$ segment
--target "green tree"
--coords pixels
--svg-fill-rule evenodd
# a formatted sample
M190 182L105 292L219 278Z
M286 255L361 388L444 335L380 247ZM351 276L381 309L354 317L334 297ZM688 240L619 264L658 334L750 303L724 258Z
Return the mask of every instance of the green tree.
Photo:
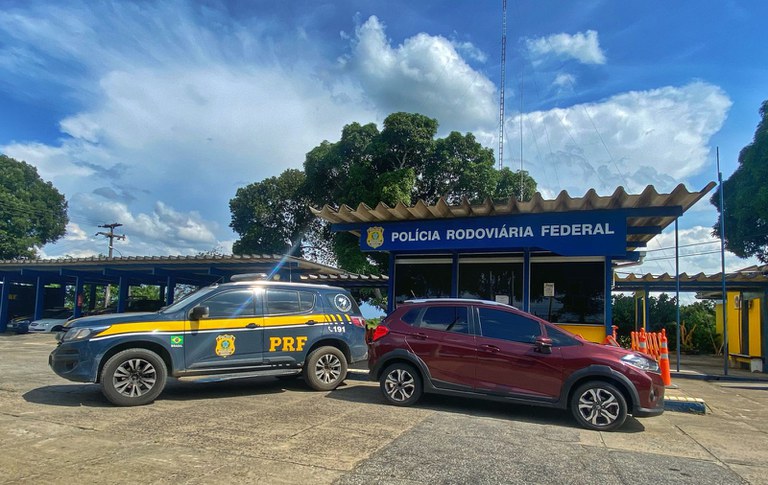
M738 161L739 165L735 172L723 183L724 210L723 217L725 224L725 245L728 250L741 257L755 256L764 263L768 262L768 186L765 182L768 178L768 99L761 104L760 112L761 120L758 125L752 142L741 150ZM711 202L721 212L719 188L711 198ZM714 226L713 236L721 237L719 220Z
M235 244L235 251L278 252L279 248L291 247L288 241L312 241L307 245L332 255L331 262L349 271L379 274L386 270L386 255L360 252L358 237L345 233L332 233L314 217L308 217L307 206L321 207L326 204L347 205L355 209L360 202L372 207L381 202L393 206L399 203L411 205L420 199L433 204L442 196L450 203L459 203L464 197L475 204L487 198L500 199L519 193L520 177L525 188L524 199L530 199L537 185L526 172L514 173L507 169L495 171L492 150L482 147L471 133L463 134L452 132L445 138L436 138L438 121L420 114L399 112L390 115L384 120L381 132L375 124L351 123L343 128L339 142L324 141L307 154L304 164L305 181L301 187L296 179L289 184L279 184L273 177L239 190L230 203L233 216L231 225L242 237ZM273 214L278 201L284 201L285 213ZM307 255L307 250L297 251L292 254Z
M304 193L305 174L299 170L289 169L277 177L272 177L237 190L236 196L229 202L232 218L230 225L242 237L233 244L233 253L238 254L266 253L283 254L300 254L300 249L296 245L302 238L307 229L312 216L308 209L309 201Z
M67 203L64 197L52 184L41 179L34 166L0 154L0 260L24 257L32 258L37 255L36 248L57 240L64 235L68 221L67 210Z

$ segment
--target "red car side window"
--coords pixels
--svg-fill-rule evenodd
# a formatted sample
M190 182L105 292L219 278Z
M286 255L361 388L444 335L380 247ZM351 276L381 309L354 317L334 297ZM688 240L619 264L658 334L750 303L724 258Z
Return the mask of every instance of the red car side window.
M482 336L486 337L518 342L533 343L537 337L542 334L541 325L536 321L510 311L506 311L481 307L479 310L479 317Z

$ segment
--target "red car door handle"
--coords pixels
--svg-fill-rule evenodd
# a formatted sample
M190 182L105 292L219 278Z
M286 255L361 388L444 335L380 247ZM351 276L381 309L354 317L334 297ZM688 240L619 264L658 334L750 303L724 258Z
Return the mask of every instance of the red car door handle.
M411 336L417 339L421 340L425 340L429 337L425 334L421 333L413 333L415 334L411 334Z
M481 348L482 349L489 352L499 352L500 350L500 348L494 345L486 344L484 344L480 346Z

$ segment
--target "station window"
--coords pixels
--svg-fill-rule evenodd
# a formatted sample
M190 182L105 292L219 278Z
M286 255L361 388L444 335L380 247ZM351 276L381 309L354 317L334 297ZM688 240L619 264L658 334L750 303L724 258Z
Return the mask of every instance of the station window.
M523 288L523 258L495 257L468 257L461 258L459 264L458 295L462 298L471 298L497 301L522 308Z
M395 270L395 303L398 304L410 299L431 298L446 298L451 296L452 267L451 258L403 258L399 257L396 261Z
M603 261L576 261L559 258L548 258L531 262L530 292L530 312L543 319L557 323L584 323L589 324L604 323L605 297L605 270ZM544 296L545 283L554 283L554 297Z

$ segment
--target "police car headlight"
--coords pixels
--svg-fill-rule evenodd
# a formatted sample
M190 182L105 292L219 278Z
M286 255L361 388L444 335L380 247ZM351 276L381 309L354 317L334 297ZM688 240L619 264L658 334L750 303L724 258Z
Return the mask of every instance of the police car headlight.
M73 328L67 331L62 338L62 342L74 341L79 340L83 340L95 335L109 328L109 326L103 326L99 327L83 327Z
M637 354L628 354L621 358L621 361L626 364L634 367L643 371L652 372L659 372L659 366L656 361Z

